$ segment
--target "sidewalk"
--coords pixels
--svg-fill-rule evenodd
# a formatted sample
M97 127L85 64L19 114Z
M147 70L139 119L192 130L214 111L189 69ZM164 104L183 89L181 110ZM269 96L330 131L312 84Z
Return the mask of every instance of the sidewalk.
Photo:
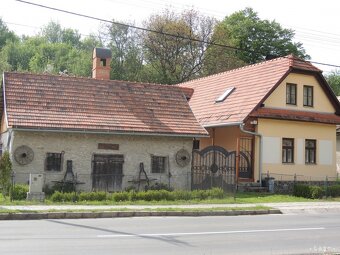
M100 206L92 205L40 205L18 206L0 206L0 209L13 210L19 210L19 213L0 213L0 220L19 219L27 219L78 218L136 217L149 216L201 216L238 215L249 215L291 213L340 213L340 202L296 202L292 203L269 203L247 204L204 204L182 205L104 205ZM265 206L273 209L255 209L258 206ZM233 210L221 210L221 208L229 208ZM250 209L254 207L255 210Z

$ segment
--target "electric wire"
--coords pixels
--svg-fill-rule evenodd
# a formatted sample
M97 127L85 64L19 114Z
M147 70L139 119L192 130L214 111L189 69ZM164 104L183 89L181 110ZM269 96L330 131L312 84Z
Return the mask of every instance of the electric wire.
M244 49L228 45L211 42L204 40L200 40L195 38L184 36L177 34L173 34L162 31L159 31L133 25L130 25L105 19L92 16L75 12L57 8L48 6L27 1L21 0L14 0L21 3L22 3L39 7L68 14L77 16L94 20L100 21L105 23L109 23L117 25L131 28L139 30L146 32L150 32L176 38L193 41L194 42L203 43L207 45L217 46L220 47L251 53L262 53L251 50ZM340 65L336 65L327 63L325 63L314 61L309 60L308 62L316 64L321 65L332 67L340 68ZM301 62L305 62L302 59Z

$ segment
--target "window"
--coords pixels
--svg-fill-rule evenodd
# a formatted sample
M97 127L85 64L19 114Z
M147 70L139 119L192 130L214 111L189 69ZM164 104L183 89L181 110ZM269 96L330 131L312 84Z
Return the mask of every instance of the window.
M199 150L200 146L200 140L193 140L193 150Z
M217 103L222 102L234 91L235 87L229 87L231 88L227 88L222 95L221 95L214 101Z
M166 168L166 157L158 156L152 156L151 159L151 168L152 166L151 172L154 173L164 173Z
M286 104L296 105L296 100L297 85L295 84L287 83L286 88Z
M46 171L61 171L62 169L62 158L63 153L46 153L45 170Z
M316 140L308 139L306 139L305 142L305 163L308 164L316 164Z
M100 59L100 65L104 67L106 66L106 59Z
M294 139L292 138L283 138L282 141L282 163L294 163Z
M313 107L313 87L311 86L304 86L303 91L303 105L306 106Z

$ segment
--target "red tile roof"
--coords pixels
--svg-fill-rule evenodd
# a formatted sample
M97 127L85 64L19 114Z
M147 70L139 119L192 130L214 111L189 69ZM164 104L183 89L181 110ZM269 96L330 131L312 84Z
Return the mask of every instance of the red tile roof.
M321 75L321 70L317 68L310 63L299 59L291 55L279 58L221 73L179 84L180 87L194 88L194 92L189 102L193 112L200 123L206 127L227 124L240 123L244 121L247 117L271 92L291 71L302 72L312 72ZM235 87L235 90L222 102L215 103L216 99L224 93L229 87Z
M108 132L146 133L182 136L194 136L207 135L206 131L196 120L180 88L172 86L109 80L97 80L89 78L82 78L48 75L43 75L24 73L8 73L4 74L6 108L9 127L25 128L82 130Z
M307 111L287 110L282 109L264 108L260 108L258 109L249 115L252 117L256 117L276 119L280 119L300 121L314 122L330 124L340 124L340 116L334 114L326 113L319 113Z

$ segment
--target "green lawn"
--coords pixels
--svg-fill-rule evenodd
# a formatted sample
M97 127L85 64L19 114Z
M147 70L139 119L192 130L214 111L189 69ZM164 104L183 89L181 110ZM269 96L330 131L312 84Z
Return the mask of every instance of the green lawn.
M233 194L227 194L225 198L221 199L196 200L182 201L149 201L151 202L143 201L125 202L103 201L93 201L70 203L59 203L53 202L47 199L44 203L35 202L29 201L16 201L10 202L8 198L4 199L0 194L0 205L30 205L45 204L49 205L56 204L61 204L100 205L159 205L167 205L190 204L228 204L263 203L291 202L297 202L320 201L326 201L324 200L317 200L309 199L287 195L281 195L265 193L243 193L239 192L241 193L237 193L234 200ZM340 201L338 197L337 199L327 199L327 201Z

